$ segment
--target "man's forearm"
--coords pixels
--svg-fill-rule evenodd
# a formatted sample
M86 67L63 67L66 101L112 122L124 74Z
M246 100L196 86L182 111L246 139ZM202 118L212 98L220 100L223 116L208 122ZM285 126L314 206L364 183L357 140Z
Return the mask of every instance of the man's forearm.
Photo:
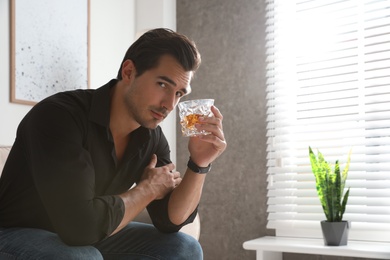
M125 207L125 213L123 218L121 222L111 235L115 234L121 230L139 214L144 210L149 203L154 200L153 193L148 190L146 186L140 185L129 190L124 193L118 196L123 200Z
M188 169L187 170L179 186L174 189L170 198L168 206L168 212L171 222L177 225L181 224L191 215L198 205L201 197L203 186L205 180L206 174L201 174L195 173Z

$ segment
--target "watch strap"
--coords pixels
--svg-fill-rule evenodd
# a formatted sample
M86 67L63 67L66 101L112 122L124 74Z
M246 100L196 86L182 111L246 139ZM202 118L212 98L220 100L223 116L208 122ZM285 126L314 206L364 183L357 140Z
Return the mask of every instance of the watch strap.
M187 167L192 171L196 173L203 174L208 173L211 169L211 163L206 167L200 167L192 161L191 157L190 156L188 163L187 162Z

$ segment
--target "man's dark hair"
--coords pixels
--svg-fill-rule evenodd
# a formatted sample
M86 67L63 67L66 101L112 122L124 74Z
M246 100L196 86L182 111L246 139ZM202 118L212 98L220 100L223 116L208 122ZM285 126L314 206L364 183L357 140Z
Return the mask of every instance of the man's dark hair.
M196 47L195 43L183 35L166 28L158 28L146 32L130 46L125 55L118 72L117 79L122 80L122 66L125 61L129 59L133 62L137 71L136 76L139 76L147 70L157 67L160 57L167 54L173 56L181 65L185 71L196 71L200 65L201 61L200 55Z

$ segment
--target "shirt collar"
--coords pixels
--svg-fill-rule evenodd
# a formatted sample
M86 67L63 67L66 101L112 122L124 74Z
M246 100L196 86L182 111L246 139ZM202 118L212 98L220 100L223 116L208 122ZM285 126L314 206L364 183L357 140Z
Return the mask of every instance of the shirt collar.
M111 88L115 86L119 80L115 79L114 79L109 82L96 90L92 98L89 119L93 122L105 127L109 127L110 112Z

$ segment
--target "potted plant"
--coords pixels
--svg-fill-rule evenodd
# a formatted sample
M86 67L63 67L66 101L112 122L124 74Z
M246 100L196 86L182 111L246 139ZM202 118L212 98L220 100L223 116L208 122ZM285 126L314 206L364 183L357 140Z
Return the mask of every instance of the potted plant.
M323 155L318 151L317 157L309 146L309 154L312 171L315 177L317 193L327 220L320 221L325 245L333 246L346 245L348 240L348 234L350 226L349 221L343 221L343 215L345 211L349 195L350 187L344 194L344 190L349 168L351 151L349 153L347 162L344 170L340 173L339 161L336 160L333 170L329 163L325 160Z

